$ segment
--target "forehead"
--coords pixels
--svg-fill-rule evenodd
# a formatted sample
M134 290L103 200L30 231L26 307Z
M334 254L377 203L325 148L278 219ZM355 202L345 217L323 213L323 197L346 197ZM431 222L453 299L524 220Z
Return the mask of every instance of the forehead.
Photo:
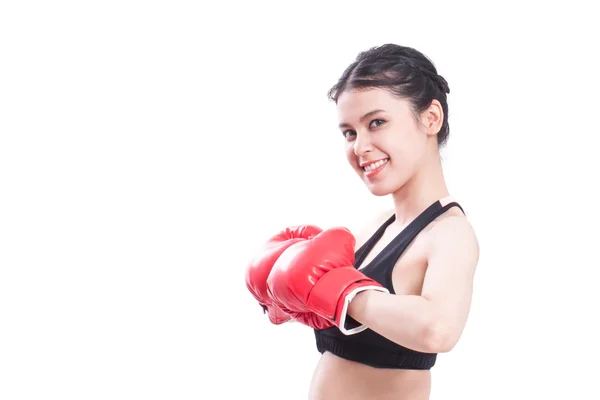
M357 120L365 114L374 110L382 110L388 113L400 113L405 114L410 111L410 104L407 99L402 99L394 95L387 90L379 88L344 91L339 97L337 103L337 107L339 119L343 121L350 121Z

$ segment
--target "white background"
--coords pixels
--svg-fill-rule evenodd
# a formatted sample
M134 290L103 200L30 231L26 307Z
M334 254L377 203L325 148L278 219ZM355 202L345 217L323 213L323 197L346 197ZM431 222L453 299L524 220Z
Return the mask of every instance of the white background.
M598 349L598 203L595 194L600 166L597 158L599 73L597 19L589 2L472 2L232 2L200 7L200 2L162 1L47 2L5 1L0 10L0 399L225 399L244 390L243 398L304 399L318 355L311 330L299 324L272 327L244 286L244 269L255 248L283 226L299 223L353 227L391 204L391 199L373 198L346 163L334 105L324 95L359 51L388 42L415 47L430 57L450 85L450 141L442 156L451 193L466 209L482 245L472 312L461 342L451 353L441 355L433 371L433 399L600 398Z

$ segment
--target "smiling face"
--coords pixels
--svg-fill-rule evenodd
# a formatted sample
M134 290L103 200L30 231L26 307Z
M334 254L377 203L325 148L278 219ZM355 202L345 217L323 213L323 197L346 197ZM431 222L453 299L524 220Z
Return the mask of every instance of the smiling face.
M365 90L347 90L339 96L337 104L340 127L346 142L346 153L349 163L374 195L381 196L396 192L407 184L437 148L436 134L439 130L440 118L436 113L440 111L434 102L430 108L419 116L420 120L416 120L409 101L398 97L384 89L377 88Z

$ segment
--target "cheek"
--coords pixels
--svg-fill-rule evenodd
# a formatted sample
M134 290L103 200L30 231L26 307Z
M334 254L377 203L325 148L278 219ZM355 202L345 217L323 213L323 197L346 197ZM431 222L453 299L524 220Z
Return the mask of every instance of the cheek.
M357 158L355 153L354 152L354 148L352 144L353 143L347 143L345 148L346 156L348 162L354 167L358 166L357 165Z
M421 136L411 133L403 135L395 140L388 141L387 146L391 159L397 164L403 165L412 164L416 159L420 158L424 144Z

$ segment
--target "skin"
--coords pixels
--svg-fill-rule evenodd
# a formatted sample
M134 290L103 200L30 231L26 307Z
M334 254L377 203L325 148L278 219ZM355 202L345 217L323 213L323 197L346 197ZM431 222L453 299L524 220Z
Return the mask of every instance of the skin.
M409 101L398 97L383 88L342 92L337 104L340 127L345 143L348 162L370 191L377 196L391 196L395 209L377 216L355 233L357 250L391 214L395 212L396 218L359 268L366 266L386 245L429 205L450 195L442 171L437 136L443 121L443 109L436 99L426 110L416 116ZM428 353L442 353L450 351L457 343L463 331L470 309L474 276L479 256L479 246L474 230L461 210L454 206L426 227L415 239L396 263L392 276L395 295L370 290L359 293L350 304L348 314L374 331L405 347ZM309 398L313 400L330 399L397 399L426 400L430 398L431 371L379 369L346 360L325 352L318 363L311 382ZM390 159L376 176L369 177L361 165L381 159Z

